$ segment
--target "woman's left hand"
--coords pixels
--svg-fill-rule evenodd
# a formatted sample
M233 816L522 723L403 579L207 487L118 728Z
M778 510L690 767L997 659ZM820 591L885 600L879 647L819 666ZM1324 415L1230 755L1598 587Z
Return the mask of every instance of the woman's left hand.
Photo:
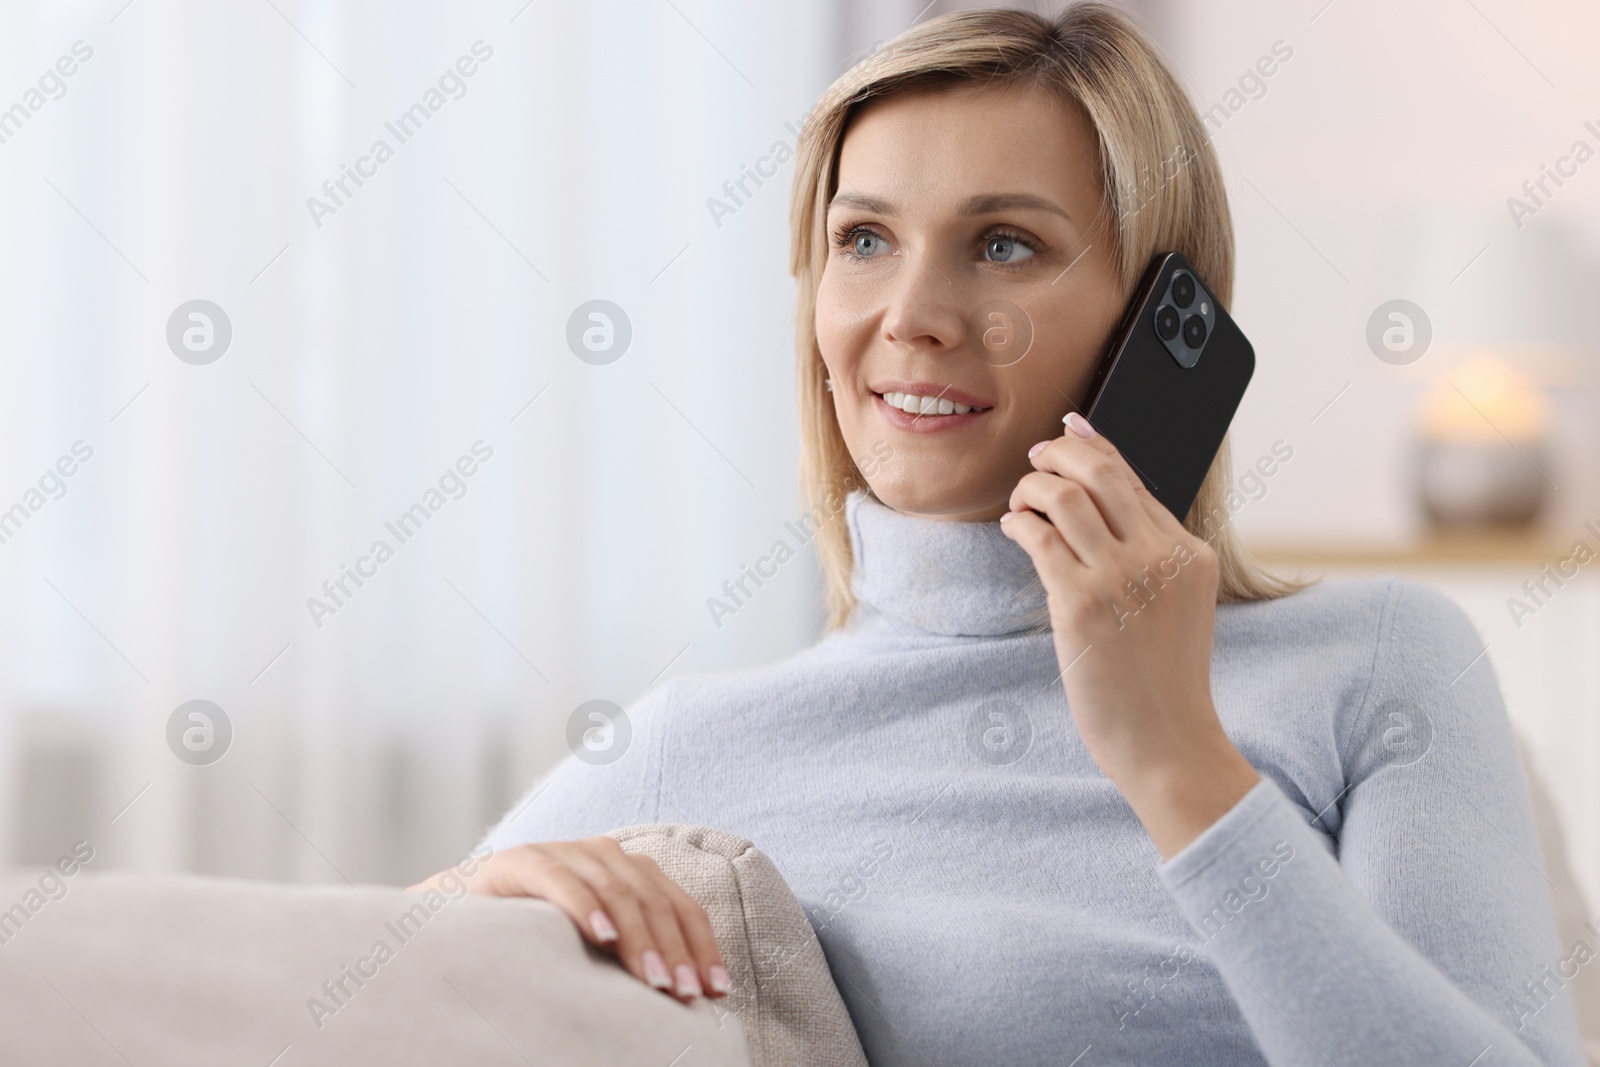
M1231 808L1260 777L1226 737L1212 701L1209 674L1218 583L1218 560L1209 543L1191 533L1153 496L1115 448L1075 412L1065 419L1070 433L1035 446L1030 455L1035 471L1024 476L1013 491L1001 529L1029 553L1046 589L1055 645L1071 715L1091 756L1126 797L1164 858L1170 858Z

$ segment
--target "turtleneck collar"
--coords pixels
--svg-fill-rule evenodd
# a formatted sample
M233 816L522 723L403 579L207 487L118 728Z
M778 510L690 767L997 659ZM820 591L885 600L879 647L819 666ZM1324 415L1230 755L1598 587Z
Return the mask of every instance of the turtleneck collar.
M927 519L897 512L863 490L854 490L847 497L846 510L854 558L853 581L858 600L888 616L931 633L952 636L993 636L1028 630L1046 617L1046 594L1027 551L1004 535L998 522L968 522Z

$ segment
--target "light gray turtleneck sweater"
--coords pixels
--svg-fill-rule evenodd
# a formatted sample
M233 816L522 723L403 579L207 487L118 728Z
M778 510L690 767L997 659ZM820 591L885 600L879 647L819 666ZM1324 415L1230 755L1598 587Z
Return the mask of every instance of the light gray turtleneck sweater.
M1277 601L1218 606L1212 672L1213 698L1228 736L1264 779L1183 851L1164 863L1128 804L1087 753L1070 718L1049 633L1029 634L1025 619L1045 604L1029 557L993 523L941 522L905 516L858 492L847 503L860 606L848 627L771 667L672 679L627 709L633 736L622 758L600 766L567 757L485 837L491 847L581 837L640 822L709 824L748 838L772 858L806 909L872 1065L963 1067L974 1064L1426 1065L1583 1064L1570 1000L1557 975L1563 959L1511 731L1483 644L1460 610L1440 594L1401 580L1325 582Z

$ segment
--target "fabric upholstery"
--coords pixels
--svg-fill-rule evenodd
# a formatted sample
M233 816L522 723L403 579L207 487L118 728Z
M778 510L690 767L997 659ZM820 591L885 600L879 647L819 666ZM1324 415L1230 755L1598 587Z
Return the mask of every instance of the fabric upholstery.
M181 876L105 875L83 872L65 881L68 893L32 914L0 949L0 1063L186 1067L231 1064L281 1067L470 1064L636 1064L665 1067L746 1067L750 1063L738 1017L719 1018L705 1001L685 1006L632 978L610 957L586 946L565 914L543 901L465 897L416 913L423 895L387 888L277 885ZM38 885L37 871L8 871L0 877L0 907L9 907ZM335 1001L322 984L342 980L346 991ZM371 973L358 987L345 968ZM387 944L390 958L378 959L378 942ZM314 998L334 1010L312 1009Z
M743 838L710 827L650 823L609 832L627 851L647 853L708 912L734 991L711 1008L718 1015L732 1014L743 1022L753 1063L762 1067L802 1067L824 1063L833 1067L866 1067L866 1061L849 1016L830 973L819 942L801 908L771 860Z

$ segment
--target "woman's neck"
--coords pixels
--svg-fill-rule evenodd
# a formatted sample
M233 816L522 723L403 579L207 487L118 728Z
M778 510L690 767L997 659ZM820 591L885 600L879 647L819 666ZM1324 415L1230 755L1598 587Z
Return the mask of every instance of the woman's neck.
M941 635L990 636L1025 631L1044 620L1046 595L1028 553L1004 535L996 521L948 521L896 511L861 489L851 493L845 505L855 563L852 584L858 603L896 622Z

